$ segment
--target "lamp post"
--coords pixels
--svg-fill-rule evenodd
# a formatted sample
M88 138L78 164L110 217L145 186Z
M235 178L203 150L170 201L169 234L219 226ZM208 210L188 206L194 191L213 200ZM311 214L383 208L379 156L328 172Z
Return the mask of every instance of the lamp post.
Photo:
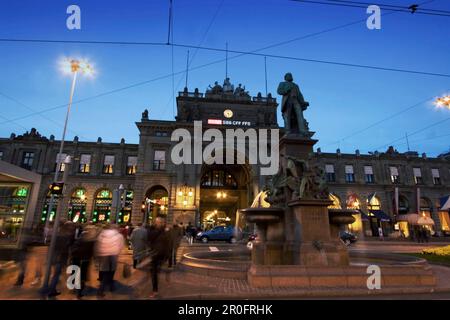
M116 210L115 219L114 223L118 224L120 213L122 209L123 208L126 200L126 195L124 192L125 189L124 188L123 184L120 184L117 195L117 202L115 210ZM123 195L124 199L122 201L122 197Z
M85 61L82 61L74 59L64 59L61 63L61 67L64 74L72 74L72 81L68 105L65 120L62 137L56 163L56 168L53 181L58 183L58 176L63 159L61 157L64 147L65 137L67 129L69 117L72 105L73 99L78 73L89 75L93 75L93 69L91 65ZM56 210L51 241L47 256L47 261L46 272L42 289L42 293L48 291L48 285L55 246L56 244L56 239L58 231L59 217L59 210ZM55 198L54 194L52 194L50 200L47 212L46 226L48 229L49 219L50 221L48 214L52 212L54 204ZM69 169L67 168L71 161L70 157L67 157L64 161L66 165L65 168L64 176L67 177Z

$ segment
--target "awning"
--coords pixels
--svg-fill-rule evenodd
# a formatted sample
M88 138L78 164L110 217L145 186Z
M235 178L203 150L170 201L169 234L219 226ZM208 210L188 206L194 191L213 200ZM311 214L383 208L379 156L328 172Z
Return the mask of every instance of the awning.
M412 225L435 225L435 222L430 217L417 214L418 213L408 213L410 214L398 215L397 217L397 221L402 222L407 222Z
M370 218L368 214L359 209L358 210L361 215L361 220L368 221L370 220Z
M445 211L445 210L449 210L450 208L450 195L448 196L447 196L440 198L440 210Z
M382 221L387 221L385 222L391 221L391 217L385 213L381 210L369 210L369 215L372 214L378 219Z

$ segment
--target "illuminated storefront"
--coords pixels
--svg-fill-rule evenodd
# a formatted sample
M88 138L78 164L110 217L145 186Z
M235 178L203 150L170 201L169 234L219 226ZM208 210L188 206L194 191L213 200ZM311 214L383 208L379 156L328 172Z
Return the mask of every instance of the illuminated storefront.
M164 187L160 186L156 186L148 190L146 197L147 207L146 205L147 215L148 224L155 219L159 215L167 216L168 210L168 205L169 201L168 192Z
M49 217L49 221L53 221L58 207L58 197L56 194L54 197L53 205L50 214L49 213L50 204L51 200L51 195L49 191L46 197L44 205L41 216L41 223L45 223L47 219L47 217Z
M361 213L357 214L352 214L355 219L353 223L348 225L348 231L352 233L359 234L361 234L363 229ZM351 209L360 211L361 207L361 203L356 194L352 193L347 196L346 204L347 208L347 209Z
M439 220L440 218L441 231L447 234L450 234L450 213L449 215L450 209L450 196L448 196L440 198L437 204L438 212Z
M134 192L131 190L127 190L126 193L125 205L124 207L119 214L118 221L116 221L120 224L127 224L131 222L132 205L133 203L134 196Z
M420 213L419 213L421 217L426 217L428 221L432 220L433 222L431 213L432 211L431 201L425 198L421 198L420 201ZM430 222L429 224L425 224L424 227L425 228L433 235L435 232L434 227Z
M82 188L77 188L73 193L69 204L68 217L69 221L78 222L83 223L87 221L86 214L86 205L87 203L86 190Z
M333 203L327 207L330 209L342 209L341 202L339 198L334 194L330 193L329 196L329 198Z
M112 192L107 189L103 189L97 193L94 204L94 210L92 216L92 221L95 223L101 223L110 222L111 209L112 203Z
M4 184L0 184L0 239L1 243L14 243L17 241L20 229L23 224L29 195L30 186L26 185Z

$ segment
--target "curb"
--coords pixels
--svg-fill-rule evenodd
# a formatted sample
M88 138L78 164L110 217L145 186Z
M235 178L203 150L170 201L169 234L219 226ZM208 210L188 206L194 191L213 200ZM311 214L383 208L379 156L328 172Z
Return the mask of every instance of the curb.
M222 293L214 294L205 294L183 295L168 297L160 297L164 300L229 300L233 299L240 300L254 300L277 299L290 299L313 298L321 298L325 299L330 298L338 298L365 297L369 299L374 296L380 297L399 294L401 295L416 294L450 293L450 287L448 288L426 288L420 289L410 288L386 289L381 292L379 291L370 291L363 289L350 290L345 292L340 291L340 292L326 290L308 291L302 291L283 293L235 293L226 294Z

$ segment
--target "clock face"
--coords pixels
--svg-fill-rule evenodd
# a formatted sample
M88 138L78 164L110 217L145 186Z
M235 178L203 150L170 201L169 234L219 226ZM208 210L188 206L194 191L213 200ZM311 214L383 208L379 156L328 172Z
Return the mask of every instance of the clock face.
M227 118L232 118L233 116L233 112L230 110L228 109L224 111L224 116Z

